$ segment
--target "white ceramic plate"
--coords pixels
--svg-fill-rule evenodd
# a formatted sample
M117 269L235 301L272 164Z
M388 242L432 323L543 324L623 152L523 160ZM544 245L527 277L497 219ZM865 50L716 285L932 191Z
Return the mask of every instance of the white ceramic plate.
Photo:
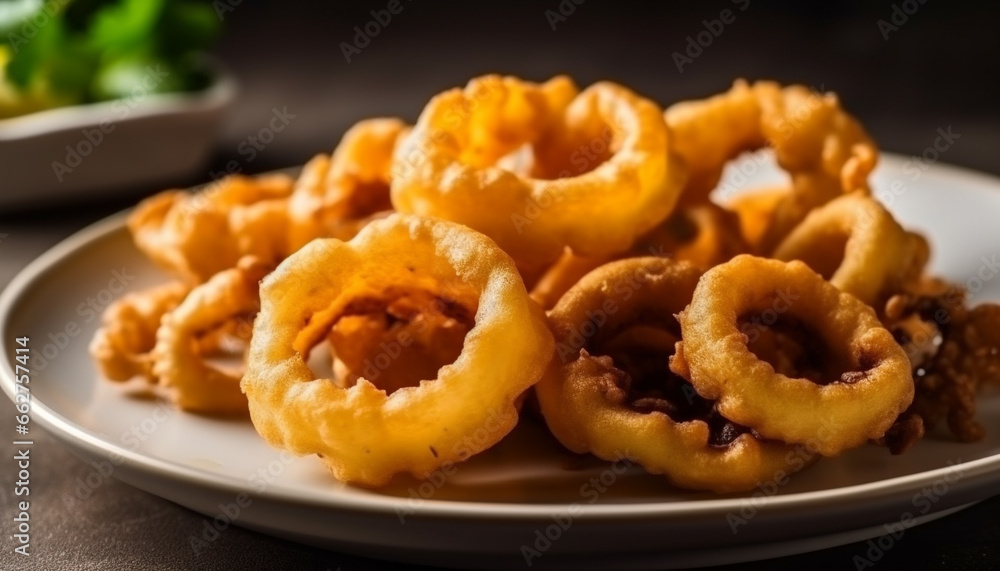
M91 197L116 191L135 185L166 184L172 179L196 175L210 155L226 110L235 97L236 83L217 63L209 67L215 78L212 85L201 91L186 93L147 94L140 90L127 99L58 108L0 120L0 206L27 206L86 193Z
M930 437L900 458L872 445L823 461L783 485L749 494L722 496L678 491L634 468L618 474L606 464L579 460L563 452L537 423L528 419L502 444L463 465L445 482L396 481L388 490L371 491L340 485L312 458L293 459L267 447L246 421L220 421L178 412L133 390L101 381L87 354L87 345L98 321L95 314L125 287L136 290L165 279L132 246L119 215L100 222L61 243L23 271L0 297L3 389L10 395L13 389L11 354L15 337L30 336L34 430L40 424L94 464L94 483L108 474L217 519L302 542L373 557L439 565L488 568L524 568L529 553L533 567L634 568L703 565L771 557L812 550L885 534L886 529L937 517L1000 491L1000 395L987 395L981 402L981 415L990 432L984 441L968 445ZM973 301L1000 300L1000 280L982 266L1000 247L1000 228L993 223L1000 208L1000 179L936 164L913 181L900 158L887 157L874 180L878 189L903 188L891 205L904 224L927 233L935 246L933 269L954 280L976 286ZM754 172L751 183L776 180L773 169L746 158L736 164Z

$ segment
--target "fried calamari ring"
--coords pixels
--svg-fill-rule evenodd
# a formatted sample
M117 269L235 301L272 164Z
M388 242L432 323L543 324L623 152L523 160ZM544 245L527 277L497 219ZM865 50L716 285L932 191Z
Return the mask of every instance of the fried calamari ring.
M528 297L511 259L486 237L464 226L439 220L397 214L371 223L348 243L333 239L313 241L288 258L262 282L262 309L256 321L246 372L242 382L256 429L271 444L299 454L319 454L339 480L371 486L383 485L397 472L408 472L422 479L444 464L460 461L495 444L515 426L518 416L514 401L539 379L553 351L553 341L540 309ZM423 292L448 298L439 300L443 313L475 317L456 362L440 367L437 378L388 393L363 377L346 390L328 379L315 379L304 358L343 316L371 314L395 298Z
M740 232L738 218L732 213L712 203L705 203L681 208L652 230L638 239L626 252L602 258L590 258L576 255L568 250L544 273L531 289L531 297L546 309L552 308L563 294L585 275L600 266L613 260L653 255L688 262L704 270L730 259L734 256L748 251L748 247Z
M688 264L647 257L612 262L588 274L565 295L548 315L556 340L557 354L535 390L549 429L564 446L577 453L589 452L607 461L630 457L650 472L665 475L674 484L685 488L730 492L750 489L762 482L791 473L807 463L791 445L765 441L713 414L711 403L697 397L685 380L670 373L667 363L678 327L674 315L688 304L701 272Z
M868 305L878 306L905 281L912 278L915 267L914 258L920 257L921 249L878 201L861 193L853 193L838 198L811 212L775 249L773 257L779 260L800 260L841 290L853 295Z
M194 288L179 306L164 316L156 335L156 344L152 353L154 361L153 372L160 384L168 389L172 400L181 410L214 415L246 415L248 402L240 389L241 374L223 370L206 363L197 349L196 340L234 321L240 321L247 331L259 308L258 288L260 280L271 270L269 266L252 257L245 257L239 261L236 267L217 273L206 282Z
M398 211L427 215L463 223L490 236L524 268L552 263L568 246L581 256L596 257L623 251L639 236L667 217L677 197L684 171L669 150L669 136L658 105L612 83L598 83L579 93L569 80L560 76L538 86L509 77L487 76L472 80L464 90L454 89L434 97L424 110L413 131L397 149L391 200Z
M101 374L111 381L126 381L138 376L154 383L152 350L156 341L156 332L163 316L175 308L190 291L190 287L180 282L171 282L144 290L127 294L110 305L102 315L102 326L96 333L89 346L89 350Z
M306 164L296 183L289 203L290 225L290 251L295 251L313 239L320 237L333 237L345 240L352 238L373 217L384 217L391 209L390 190L392 156L397 143L410 129L402 120L390 118L378 118L359 122L347 131L331 156L319 155Z
M762 240L762 251L768 252L812 209L846 192L867 188L867 178L877 162L877 148L857 121L843 110L834 94L820 94L800 85L781 87L778 83L761 81L750 85L740 79L728 92L704 100L680 102L667 109L665 115L673 134L674 149L686 161L690 174L681 199L685 203L704 202L720 180L725 164L742 153L769 145L774 151L778 164L792 176L792 193L777 203L767 230Z
M194 194L170 190L149 198L140 203L128 218L128 227L138 248L148 257L167 271L194 284L202 283L217 272L234 266L242 256L251 255L267 263L276 264L289 253L287 200L292 191L293 180L285 175L268 175L259 177L229 176L207 186Z
M913 399L914 386L907 357L889 331L882 327L873 310L848 293L841 292L801 262L784 262L743 255L707 271L697 286L690 306L679 315L683 339L677 353L690 371L691 383L701 396L717 400L721 415L757 431L764 437L814 446L826 457L882 436ZM818 333L817 342L828 350L825 367L818 381L784 376L748 349L748 330L739 323L755 312L765 316L765 328L795 319L807 329Z

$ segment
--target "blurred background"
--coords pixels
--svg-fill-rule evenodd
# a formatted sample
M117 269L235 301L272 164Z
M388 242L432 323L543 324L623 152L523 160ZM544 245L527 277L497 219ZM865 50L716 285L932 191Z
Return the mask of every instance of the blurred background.
M1000 32L1000 4L909 0L812 2L750 0L679 3L649 3L588 0L578 5L571 1L441 3L401 0L404 9L348 63L339 44L353 42L355 26L362 27L372 19L369 10L385 8L386 1L331 3L297 0L264 6L246 1L225 15L226 30L215 50L235 71L244 88L218 150L223 155L232 155L242 139L262 128L272 107L286 107L300 117L247 168L255 170L301 163L313 153L332 148L345 128L362 117L394 114L414 121L427 98L447 87L462 85L472 76L490 72L509 73L540 80L558 73L571 74L582 87L603 78L621 82L664 105L686 98L700 98L726 89L736 77L801 83L836 92L887 152L918 153L934 140L936 128L950 126L963 137L946 160L969 167L1000 172L995 153L1000 139ZM723 9L733 10L733 21L679 71L672 54L687 55L688 39L707 29L702 21L718 19ZM893 25L894 4L907 21ZM879 19L899 29L879 27Z
M295 0L279 4L244 2L225 14L226 29L215 51L235 71L243 90L218 148L221 156L234 156L241 141L263 127L273 107L285 107L300 117L246 168L253 171L301 163L318 151L332 148L345 128L362 117L394 114L413 121L429 97L447 87L462 85L472 76L490 72L508 73L539 80L561 73L571 74L582 87L603 78L621 82L666 106L679 99L703 97L725 89L738 77L796 82L836 92L887 152L919 153L934 140L936 128L951 125L963 138L947 156L948 162L1000 173L995 153L1000 142L1000 32L1000 3L881 1L811 2L748 0L687 3L652 3L588 0L578 5L573 1L429 3L401 0L403 10L348 63L340 43L354 43L355 29L372 20L370 10L385 8L386 1L335 3ZM673 53L688 57L689 39L706 30L703 20L717 20L724 9L733 11L732 22L698 55L678 68Z

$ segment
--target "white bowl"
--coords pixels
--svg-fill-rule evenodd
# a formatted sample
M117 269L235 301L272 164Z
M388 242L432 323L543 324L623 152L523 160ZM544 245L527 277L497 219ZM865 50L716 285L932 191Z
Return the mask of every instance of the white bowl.
M130 185L168 184L195 175L209 157L225 111L235 97L236 83L228 74L212 66L213 83L202 91L144 95L140 90L134 98L52 109L0 121L0 207L26 206L47 200L88 193L92 196L120 191Z

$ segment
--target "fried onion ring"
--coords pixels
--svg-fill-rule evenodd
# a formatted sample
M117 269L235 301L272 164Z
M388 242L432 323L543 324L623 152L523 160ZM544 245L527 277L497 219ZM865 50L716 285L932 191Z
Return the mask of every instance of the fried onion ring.
M513 428L519 418L515 402L540 376L553 351L553 341L540 309L529 299L512 260L486 237L461 225L433 219L396 214L368 225L348 243L333 239L313 241L284 261L261 285L262 309L255 323L246 373L242 382L255 428L271 444L299 454L318 454L339 480L370 486L384 485L396 472L408 472L422 479L443 465L461 461L495 444ZM448 301L440 301L446 313L474 315L474 325L465 337L460 357L439 369L437 378L388 393L363 377L349 388L340 388L331 379L315 379L304 358L343 316L364 315L407 292L426 292L437 296L447 283L460 285L449 288Z
M713 203L709 202L680 208L662 223L648 233L639 238L630 250L631 254L635 256L655 255L661 257L668 257L691 263L704 271L737 255L748 251L748 246L740 233L739 218L735 214Z
M837 97L831 93L821 94L799 85L783 87L773 82L759 81L751 85L740 79L728 92L704 100L680 102L668 108L664 116L673 133L674 150L686 161L690 174L681 199L683 203L704 202L720 180L725 164L742 153L769 145L774 150L778 164L792 176L792 192L777 203L761 245L762 252L768 252L811 210L843 193L867 188L867 178L877 162L877 148L858 122L841 108Z
M229 176L207 186L193 194L177 191L162 192L141 202L128 218L128 227L138 248L148 257L168 272L193 284L202 283L219 271L235 266L241 257L251 255L267 263L275 265L289 253L288 238L288 199L293 187L292 178L278 174L257 177Z
M248 402L240 389L241 374L222 370L205 362L197 350L195 340L235 320L240 320L247 331L259 308L258 286L260 281L272 268L253 257L245 257L238 262L237 267L217 273L205 283L195 287L177 308L165 315L156 334L156 344L152 353L154 360L153 371L160 385L167 388L174 403L182 410L213 415L246 415Z
M868 305L878 306L905 281L912 279L922 264L915 264L913 260L921 255L921 249L878 201L860 192L842 196L811 212L775 249L773 257L779 260L801 260L841 290L853 295Z
M608 257L597 258L578 256L568 249L539 279L531 289L531 297L546 309L552 308L563 294L585 275L600 266L613 260L654 255L692 263L703 270L728 260L738 254L748 252L748 247L740 232L738 218L732 213L712 203L706 203L680 208L651 231L639 238L627 252Z
M295 251L313 239L320 237L332 237L344 240L352 238L361 228L375 217L384 217L392 210L390 191L392 156L397 143L410 129L402 120L391 118L378 118L359 122L347 131L331 156L319 155L306 164L296 183L289 203L290 227L290 251Z
M110 381L126 381L138 376L154 383L156 378L153 372L153 359L151 352L156 342L156 332L163 316L175 308L190 291L190 287L180 282L171 282L140 291L129 293L110 305L102 314L102 323L91 342L89 350L101 374Z
M436 96L423 111L411 135L404 140L396 154L391 200L398 211L427 215L463 223L490 236L524 268L552 263L567 246L583 257L598 257L626 250L637 237L667 217L676 200L684 171L669 150L669 135L658 105L612 83L598 83L579 93L568 79L560 76L538 86L509 77L487 76L472 80L464 90L455 89Z
M532 287L530 295L541 307L548 310L555 306L559 299L583 277L595 269L610 261L608 258L590 258L576 255L571 251L567 249L561 257L547 269Z
M801 262L784 262L742 255L707 272L698 284L689 307L679 315L683 341L679 344L678 355L690 372L691 383L701 396L717 400L721 415L757 431L764 437L813 446L828 457L882 436L913 399L914 385L907 356L888 330L882 327L873 310L848 293L841 292ZM833 363L818 382L776 373L773 366L756 355L747 347L748 337L739 324L750 312L771 313L780 320L794 319L820 334L817 341L828 348ZM764 324L773 328L775 319L765 319Z
M563 297L548 316L557 341L557 354L535 391L549 429L564 446L577 453L589 452L605 460L633 458L650 472L665 475L673 484L686 488L727 492L751 489L761 482L786 475L808 463L796 456L794 446L765 441L713 414L711 404L699 398L685 380L670 373L666 364L676 338L670 331L679 329L674 316L688 304L701 272L689 264L648 257L611 262L588 274ZM640 359L652 348L652 366L631 366L630 360ZM644 383L650 395L632 399L633 388Z
M772 213L779 202L786 199L791 190L786 187L778 187L774 188L767 188L739 194L726 202L725 207L736 213L740 222L741 233L750 250L750 253L759 253L762 240L772 217Z

